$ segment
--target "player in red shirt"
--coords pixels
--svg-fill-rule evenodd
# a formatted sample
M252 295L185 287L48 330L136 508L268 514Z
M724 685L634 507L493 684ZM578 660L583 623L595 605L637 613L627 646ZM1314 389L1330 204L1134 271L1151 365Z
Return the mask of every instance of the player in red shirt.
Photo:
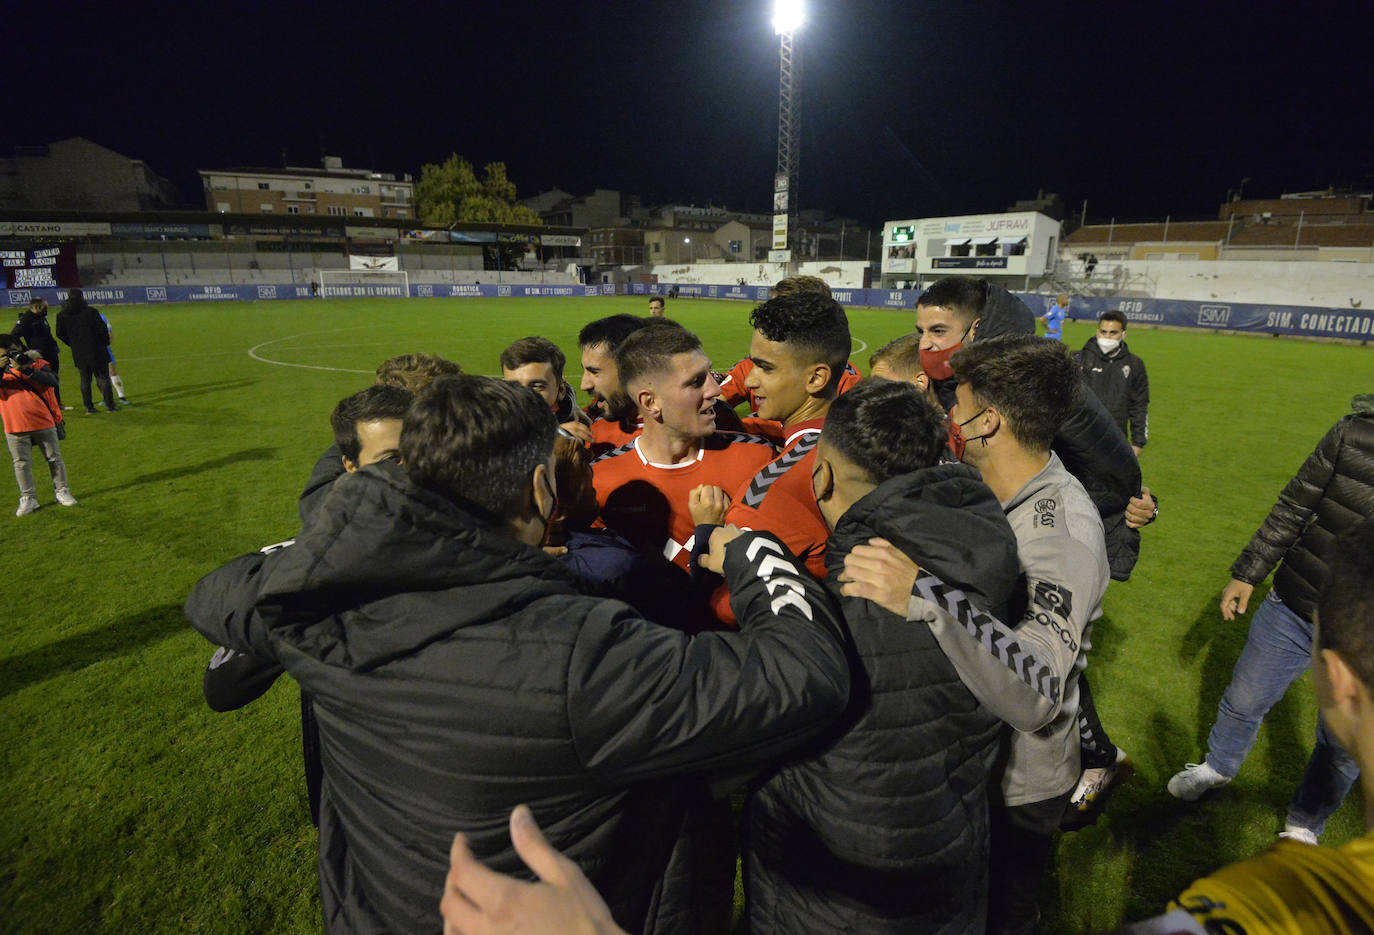
M754 329L748 361L752 364L746 385L758 404L758 418L781 423L783 444L780 456L724 496L719 492L697 494L694 518L703 524L724 522L747 528L765 529L778 536L818 579L826 577L825 546L829 533L810 484L816 446L828 410L837 396L851 342L847 316L838 302L815 291L798 291L771 299L756 308L749 319ZM722 585L711 597L713 608L729 623L728 593Z
M639 435L638 411L622 390L615 359L615 349L629 336L649 324L647 319L627 314L618 314L587 323L578 335L583 371L580 388L593 398L585 412L591 419L591 451L597 456L627 443Z
M740 361L726 373L719 377L723 399L731 408L747 400L749 404L749 411L765 418L759 411L758 403L750 389L749 376L755 365L752 356ZM819 294L827 298L832 298L828 284L818 277L802 275L782 279L772 288L772 299L800 293ZM860 381L862 377L856 366L851 362L845 361L836 393L846 392ZM846 347L845 357L850 353Z
M698 338L682 327L656 326L638 330L617 347L614 361L625 393L636 405L644 425L641 436L602 456L593 462L593 476L603 521L643 551L658 551L688 571L695 525L688 506L692 489L705 484L733 489L772 460L776 450L765 440L744 434L716 431L715 402L720 392Z

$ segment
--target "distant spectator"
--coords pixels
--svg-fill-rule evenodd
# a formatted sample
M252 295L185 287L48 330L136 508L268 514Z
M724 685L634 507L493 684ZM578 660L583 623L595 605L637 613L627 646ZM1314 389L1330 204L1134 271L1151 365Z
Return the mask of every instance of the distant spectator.
M1047 311L1039 320L1046 323L1046 337L1055 340L1062 340L1062 332L1063 322L1068 313L1069 297L1060 293Z
M1084 381L1106 408L1122 431L1130 440L1135 454L1139 456L1148 440L1148 420L1149 386L1145 365L1139 357L1131 353L1124 340L1127 326L1126 319L1122 312L1108 311L1101 314L1096 336L1088 340L1077 355Z
M51 369L53 376L59 376L60 367L58 342L53 335L47 319L49 311L46 301L40 297L31 300L28 310L20 314L13 333L25 342L27 346L38 353ZM61 402L60 383L54 389L59 405ZM70 404L59 408L71 410Z
M122 381L118 374L115 357L112 350L112 328L107 317L102 314L101 318L111 336L111 346L107 347L108 361L108 374L113 387L121 404L128 405L129 401L125 394Z
M64 431L59 428L63 422L54 391L58 379L45 362L35 354L27 352L21 340L14 335L0 335L0 413L21 496L15 516L24 516L39 509L31 464L31 452L34 444L38 445L48 463L57 501L64 506L74 506L77 502L70 492L59 442Z
M91 382L93 378L102 394L107 411L118 411L108 374L109 356L109 333L104 321L98 312L86 303L82 289L71 289L62 310L57 317L57 337L71 349L74 363L80 374L80 387L86 414L96 414L91 393Z
M665 299L661 296L654 296L649 299L649 315L652 317L664 317L665 313L666 303Z

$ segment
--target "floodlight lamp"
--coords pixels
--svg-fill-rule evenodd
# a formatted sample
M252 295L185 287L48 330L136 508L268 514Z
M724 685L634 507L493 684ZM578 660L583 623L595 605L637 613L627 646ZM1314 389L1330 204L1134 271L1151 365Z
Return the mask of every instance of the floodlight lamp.
M683 242L685 244L689 244L690 242L690 238L688 237L684 237Z
M772 24L776 34L785 34L793 32L803 24L804 18L804 13L801 0L775 0L774 14Z

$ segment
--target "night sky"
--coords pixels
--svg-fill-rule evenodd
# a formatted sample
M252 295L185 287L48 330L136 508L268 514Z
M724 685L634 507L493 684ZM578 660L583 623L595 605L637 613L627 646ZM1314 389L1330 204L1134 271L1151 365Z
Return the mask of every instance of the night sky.
M771 0L632 2L225 3L220 0L152 4L9 2L0 14L8 41L8 112L2 148L83 136L147 163L200 205L196 168L283 165L317 165L323 150L343 157L345 165L411 174L455 150L477 164L504 159L522 197L555 185L578 195L599 186L640 194L646 203L679 202L767 210L777 149L777 40L770 27ZM1147 217L1209 217L1244 177L1247 198L1336 185L1374 186L1374 122L1371 111L1374 3L1041 3L812 0L799 42L804 59L800 203L876 223L889 218L998 211L1043 189L1060 193L1073 211L1087 202L1088 222Z

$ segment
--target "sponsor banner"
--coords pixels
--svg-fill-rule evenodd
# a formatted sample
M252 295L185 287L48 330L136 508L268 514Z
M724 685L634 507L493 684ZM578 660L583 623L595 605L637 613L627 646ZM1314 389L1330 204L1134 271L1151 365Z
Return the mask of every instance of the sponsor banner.
M344 231L346 237L352 239L380 241L396 241L397 233L395 229L378 227L346 225Z
M342 298L407 297L407 289L400 283L344 283L334 284L321 284L320 295L324 298Z
M1105 310L1119 311L1132 323L1268 334L1374 340L1374 310L1349 309L1156 299L1074 298L1070 302L1069 317L1077 319L1095 320ZM1053 300L1052 296L1033 294L1021 296L1035 313L1043 312Z
M882 307L891 308L914 309L916 304L916 300L920 293L918 290L893 290L869 289L867 290L852 290L856 293L862 292L866 293L864 304L869 307Z
M342 227L338 226L306 225L308 226L291 225L273 226L264 224L256 225L231 224L225 226L225 233L234 236L266 236L303 237L343 237Z
M930 259L932 269L1002 269L1007 268L1008 257L943 257ZM890 264L888 268L896 270L896 264Z
M432 242L446 242L450 241L450 232L443 230L431 230L409 229L402 232L402 238L407 241Z
M768 262L773 263L787 263L791 261L791 251L786 249L774 249L769 251L768 256Z
M452 231L447 233L451 242L458 243L491 244L497 242L496 232L476 231Z
M540 236L540 240L544 246L560 246L581 247L581 242L580 237L575 235L561 235L545 234Z
M774 251L787 249L788 239L788 214L775 214L773 220L772 247Z
M0 221L0 237L63 236L110 236L112 226L108 223L64 222L30 222Z
M221 233L223 229L218 225L169 223L110 223L110 232L113 236L122 237L160 238L165 237L208 239Z
M399 258L395 256L377 256L355 255L349 254L350 270L400 272Z
M497 242L504 243L534 245L539 243L540 239L539 235L526 234L520 233L501 233L497 235Z

